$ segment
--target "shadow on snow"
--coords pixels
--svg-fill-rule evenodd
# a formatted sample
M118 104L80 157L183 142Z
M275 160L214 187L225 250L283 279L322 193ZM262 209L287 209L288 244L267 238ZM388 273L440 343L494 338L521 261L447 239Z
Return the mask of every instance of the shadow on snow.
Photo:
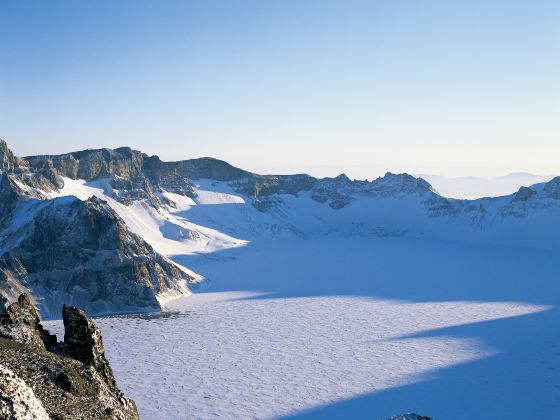
M353 296L398 300L408 302L442 302L461 301L484 302L515 302L544 305L549 308L531 314L465 324L423 332L397 340L412 340L428 337L452 337L472 339L497 351L493 356L455 365L417 377L413 383L335 402L286 417L297 419L354 418L379 418L412 411L439 419L457 418L472 419L498 418L523 419L554 416L560 414L560 318L558 306L560 298L560 266L557 252L523 248L404 239L330 238L323 240L276 241L258 244L208 255L185 256L175 258L210 279L211 287L206 292L251 290L266 293L248 299L267 299L324 296Z

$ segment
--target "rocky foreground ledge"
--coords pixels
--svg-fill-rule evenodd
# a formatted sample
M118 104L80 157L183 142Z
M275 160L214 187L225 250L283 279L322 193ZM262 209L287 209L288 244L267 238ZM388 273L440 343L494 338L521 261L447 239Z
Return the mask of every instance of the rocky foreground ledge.
M37 313L27 294L21 294L16 302L8 305L6 299L0 295L0 419L47 419L57 420L84 419L108 419L131 420L139 418L135 404L118 389L111 369L105 354L100 331L86 314L76 307L63 305L62 313L65 331L64 341L58 342L56 337L43 328Z

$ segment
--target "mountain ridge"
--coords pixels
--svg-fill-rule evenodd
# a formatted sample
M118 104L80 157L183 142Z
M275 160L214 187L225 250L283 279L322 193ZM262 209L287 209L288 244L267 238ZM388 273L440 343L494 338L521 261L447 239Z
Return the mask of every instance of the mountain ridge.
M560 249L560 230L554 222L560 215L560 176L548 182L525 187L510 195L472 200L447 198L438 193L427 180L407 174L388 173L372 181L352 180L344 174L330 178L315 178L307 174L284 175L259 175L233 166L219 159L203 158L167 162L128 147L113 149L91 149L59 155L42 155L19 158L11 153L5 143L1 143L0 216L0 290L11 297L23 291L34 291L41 314L46 317L62 300L68 300L94 313L161 309L168 299L189 294L203 278L188 270L190 255L211 254L217 251L272 240L276 237L310 239L327 235L366 236L376 239L411 237ZM83 231L89 220L98 220L90 230ZM72 261L83 261L77 267ZM95 243L94 238L107 238Z
M79 304L91 313L119 312L161 308L161 301L173 295L179 296L190 293L187 284L196 280L193 276L156 251L140 237L130 231L124 222L104 200L94 197L83 200L73 197L52 197L53 192L62 187L63 183L54 168L50 167L50 177L46 178L43 173L38 173L22 159L15 158L4 143L0 146L3 170L0 174L0 200L2 204L0 216L0 290L12 298L23 292L30 292L43 317L53 317L61 299L64 303Z

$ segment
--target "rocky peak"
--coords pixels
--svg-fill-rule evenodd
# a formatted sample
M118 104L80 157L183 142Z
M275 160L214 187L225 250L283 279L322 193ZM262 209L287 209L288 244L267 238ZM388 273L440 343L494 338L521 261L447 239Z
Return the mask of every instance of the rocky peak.
M334 209L339 209L347 205L359 196L365 195L370 196L393 197L414 194L435 193L431 185L421 178L416 178L408 174L394 174L389 172L383 177L381 177L371 182L356 180L351 180L344 173L334 178L325 178L317 180L312 189L312 193L311 197L316 201L321 202L328 202L330 207ZM435 194L430 194L431 198Z
M127 147L121 147L116 149L91 149L59 155L33 156L25 158L31 167L45 177L52 180L59 189L64 184L54 182L61 177L91 181L103 178L108 178L114 194L114 198L126 205L130 205L135 200L147 199L157 208L161 206L161 192L167 191L194 197L194 186L190 180L178 172L178 163L164 163L156 156L149 157L145 154Z
M76 307L63 305L62 314L65 331L63 343L57 343L56 336L52 335L42 327L39 316L28 294L22 293L15 302L6 306L7 299L0 295L0 301L4 302L3 310L0 314L0 337L18 342L38 350L48 350L66 356L79 361L85 365L93 367L104 379L111 386L115 386L115 381L112 371L106 358L101 333L91 319L81 310Z
M87 366L92 366L105 380L109 385L114 386L115 382L113 374L108 361L105 356L105 352L100 331L89 317L81 310L73 306L64 305L62 312L65 331L64 340L64 351L66 355L81 362Z
M342 173L334 178L334 180L338 182L343 183L351 182L350 178L344 173Z
M44 419L53 418L78 418L86 420L105 418L128 420L138 420L136 405L118 389L108 361L105 356L101 333L90 318L78 308L64 305L62 312L65 331L64 342L59 342L43 328L28 295L22 293L17 301L6 307L4 313L0 314L0 418ZM35 415L23 416L24 413L29 414L32 407L36 408Z
M547 197L557 200L560 200L560 176L554 178L545 184L544 189L545 194L546 192Z
M7 146L6 142L0 139L0 174L2 185L0 185L0 201L4 201L0 205L0 218L2 218L5 208L11 207L6 204L17 198L25 199L30 198L36 198L41 199L46 198L46 194L58 185L62 185L60 179L50 171L48 167L41 168L41 171L32 171L26 161L14 155L12 151Z
M409 194L419 192L426 192L430 191L433 192L433 188L428 182L421 178L417 178L407 173L397 174L387 172L384 176L376 179L372 183L375 189L381 192L400 194L398 193Z
M12 153L7 144L4 140L0 139L0 172L5 172L10 173L16 171L20 171L22 166L25 166L24 162Z
M536 191L535 191L530 188L522 186L514 195L512 201L526 201L529 199L533 196L537 194Z
M28 295L24 293L20 295L17 301L7 306L7 299L0 295L0 300L3 304L3 309L0 314L0 337L13 340L30 346L39 350L43 350L51 347L56 341L56 337L52 336L41 326L39 316Z

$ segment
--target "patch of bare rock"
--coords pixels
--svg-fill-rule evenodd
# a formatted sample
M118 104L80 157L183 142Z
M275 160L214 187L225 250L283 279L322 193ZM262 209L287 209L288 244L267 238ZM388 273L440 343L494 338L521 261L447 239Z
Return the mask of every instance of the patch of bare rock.
M37 313L28 295L22 293L16 302L8 305L6 299L0 298L0 419L43 419L62 420L81 419L85 420L102 419L135 420L139 418L135 404L119 390L104 351L103 343L100 331L86 314L76 307L64 306L62 312L65 330L64 341L58 343L57 338L42 327Z

